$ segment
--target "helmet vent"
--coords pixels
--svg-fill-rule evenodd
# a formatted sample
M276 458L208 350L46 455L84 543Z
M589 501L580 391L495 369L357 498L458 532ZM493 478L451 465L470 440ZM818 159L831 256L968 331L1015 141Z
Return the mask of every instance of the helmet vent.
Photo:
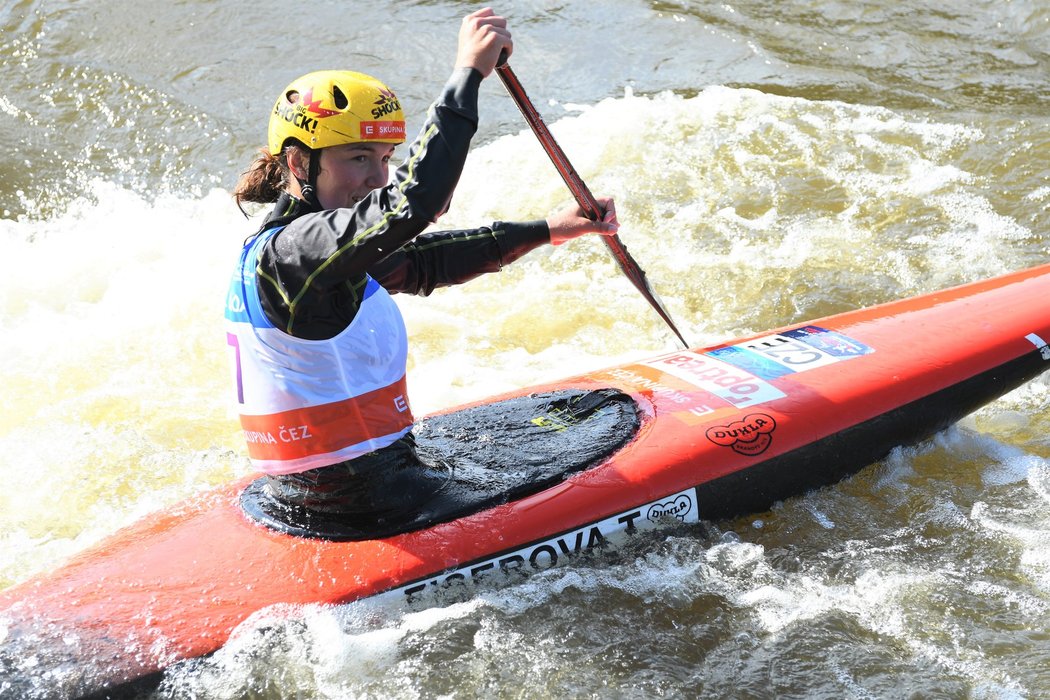
M337 85L333 85L333 97L336 108L342 110L347 108L349 101L343 92Z

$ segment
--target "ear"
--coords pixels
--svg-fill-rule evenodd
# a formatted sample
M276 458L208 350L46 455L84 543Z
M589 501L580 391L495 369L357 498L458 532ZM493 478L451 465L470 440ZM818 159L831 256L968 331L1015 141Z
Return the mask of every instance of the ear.
M307 157L300 148L291 147L286 149L286 161L293 176L299 180L304 180L308 177L309 161Z

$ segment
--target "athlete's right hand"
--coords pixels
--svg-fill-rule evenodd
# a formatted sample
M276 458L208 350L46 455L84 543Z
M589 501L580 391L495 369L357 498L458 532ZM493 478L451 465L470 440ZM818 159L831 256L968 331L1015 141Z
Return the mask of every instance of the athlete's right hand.
M459 42L456 63L456 68L469 67L478 70L484 77L488 77L494 69L501 53L505 50L508 56L513 52L513 44L506 18L498 15L490 8L484 8L466 16L462 21L459 36Z

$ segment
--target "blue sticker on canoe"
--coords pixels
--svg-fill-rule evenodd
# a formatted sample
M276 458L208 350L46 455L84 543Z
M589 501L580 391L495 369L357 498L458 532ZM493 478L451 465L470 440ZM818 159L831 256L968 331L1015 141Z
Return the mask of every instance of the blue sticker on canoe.
M854 357L872 353L873 349L859 342L834 331L829 330L816 326L808 326L784 332L784 336L798 339L805 343L837 357Z
M710 351L706 354L726 362L766 380L774 379L787 374L793 373L794 370L785 367L771 360L760 354L737 347L731 346Z

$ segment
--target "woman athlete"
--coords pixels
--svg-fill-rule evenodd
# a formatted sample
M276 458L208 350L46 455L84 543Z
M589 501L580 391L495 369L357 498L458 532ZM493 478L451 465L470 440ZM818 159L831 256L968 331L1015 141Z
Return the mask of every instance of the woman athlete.
M226 309L228 341L235 358L237 399L252 465L267 475L266 493L279 503L357 519L384 518L410 510L440 486L445 476L417 460L406 386L407 340L405 326L391 293L429 294L438 287L462 283L511 263L542 244L558 244L588 233L610 235L618 230L612 199L600 200L607 213L602 222L591 221L575 206L535 222L501 222L471 230L422 233L447 210L478 123L478 88L493 71L501 53L514 50L506 19L485 8L466 16L461 24L455 68L401 166L390 180L388 168L396 146L405 141L405 120L400 102L391 90L371 76L347 71L321 71L302 76L279 95L269 120L268 147L241 178L234 193L237 202L275 203L260 230L246 242L233 279Z

